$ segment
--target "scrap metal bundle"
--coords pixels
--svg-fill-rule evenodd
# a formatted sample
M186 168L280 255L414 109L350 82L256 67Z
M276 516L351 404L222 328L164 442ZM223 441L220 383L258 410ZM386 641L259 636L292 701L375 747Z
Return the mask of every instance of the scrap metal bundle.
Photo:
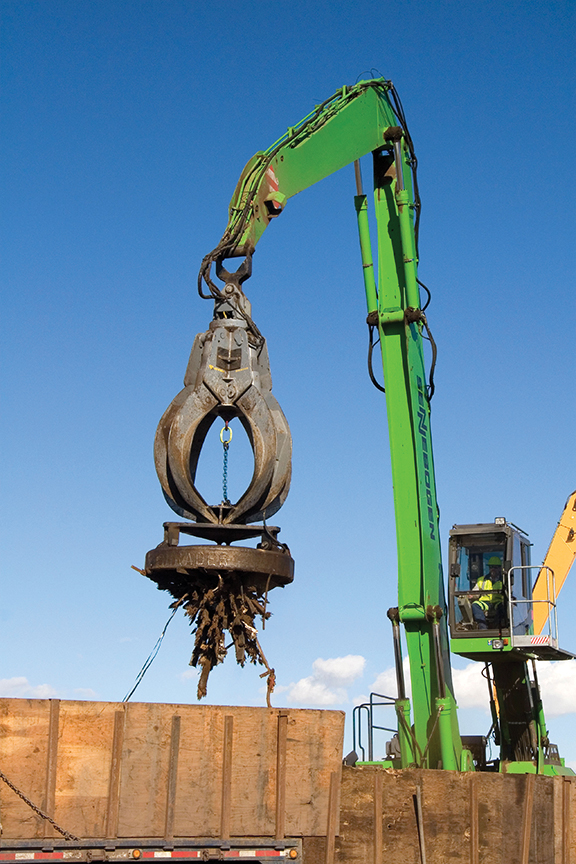
M219 577L216 587L207 589L203 587L193 590L184 606L185 611L194 627L195 643L190 665L201 669L196 696L200 699L207 695L207 682L210 671L226 657L228 649L233 645L237 662L243 667L247 659L254 664L260 664L266 667L268 674L274 675L274 670L269 667L259 642L255 619L260 616L263 624L272 614L266 610L266 598L258 595L254 590L245 591L238 579L225 582ZM233 642L226 647L226 630Z

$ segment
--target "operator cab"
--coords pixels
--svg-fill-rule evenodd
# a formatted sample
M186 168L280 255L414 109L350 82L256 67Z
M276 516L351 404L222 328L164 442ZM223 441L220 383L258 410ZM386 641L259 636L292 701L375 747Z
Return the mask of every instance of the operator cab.
M451 648L456 653L476 659L496 660L498 654L511 652L520 657L537 656L543 659L562 659L572 656L558 649L554 573L547 574L548 596L544 602L547 607L547 622L541 634L534 634L532 585L542 568L538 566L532 567L530 560L530 542L526 533L500 516L492 523L452 526L449 542L449 621L452 640Z

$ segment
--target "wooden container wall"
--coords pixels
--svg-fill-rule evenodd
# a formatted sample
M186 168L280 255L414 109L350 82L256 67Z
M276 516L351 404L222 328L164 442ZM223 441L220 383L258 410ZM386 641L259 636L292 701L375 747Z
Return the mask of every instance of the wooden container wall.
M133 703L117 703L0 698L0 757L3 772L23 793L67 830L83 838L126 838L265 837L325 836L337 832L344 714L337 711ZM35 839L54 836L52 827L32 811L12 790L0 783L0 809L4 839Z

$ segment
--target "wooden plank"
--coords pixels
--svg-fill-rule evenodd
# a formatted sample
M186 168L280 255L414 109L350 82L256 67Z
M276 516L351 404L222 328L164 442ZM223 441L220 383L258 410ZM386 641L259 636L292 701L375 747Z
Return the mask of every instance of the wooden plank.
M285 835L286 799L286 759L288 715L285 711L278 714L277 729L276 781L275 835L276 839L283 839Z
M334 864L335 846L335 841L339 820L339 796L340 780L338 772L331 772L329 790L328 814L326 832L326 849L325 864Z
M383 844L383 772L378 770L374 775L374 798L373 802L374 818L374 864L382 864Z
M470 801L469 805L470 809L470 864L479 864L479 835L478 812L478 789L476 779L476 773L470 774Z
M285 830L287 836L321 836L325 834L330 780L333 771L341 772L344 714L339 712L300 710L289 710L288 720L286 770L286 817Z
M479 859L482 864L501 864L506 861L518 862L521 839L521 812L519 803L522 799L522 777L488 773L478 773L475 780L478 797L478 851ZM507 802L505 808L503 802Z
M170 745L170 751L168 772L167 795L164 836L167 841L171 840L174 835L174 814L176 795L176 787L178 766L181 717L175 714L172 718Z
M219 836L221 824L224 719L226 715L234 717L234 756L231 767L231 786L233 791L230 818L230 831L232 836L275 836L277 726L278 711L248 707L234 708L219 706L193 706L193 710L182 711L182 726L178 780L178 796L175 813L175 835L180 836Z
M115 704L72 701L62 700L59 705L46 700L1 699L0 704L0 756L6 775L38 806L53 811L53 817L62 827L78 836L104 837L108 800L112 734ZM8 789L0 789L0 798L5 838L38 838L44 836L44 821Z
M121 761L124 737L125 719L125 709L114 712L114 725L107 802L105 837L110 838L116 838L118 834L119 801L121 770Z
M445 856L445 860L460 860L468 864L470 853L470 813L469 809L470 797L469 774L454 771L422 770L415 773L415 786L421 788L421 796L423 815L423 847L428 864L436 864L439 860L439 850Z
M354 768L345 765L342 770L340 820L339 834L336 840L336 861L348 864L365 864L374 860L374 786L376 773L382 775L382 822L383 846L381 862L401 862L405 864L419 864L419 857L415 811L413 804L414 781L412 775L399 771L395 772L385 771L378 767L367 766Z
M142 703L128 703L126 709L126 722L122 755L122 767L118 827L118 837L162 837L165 829L165 812L166 808L171 727L174 710L173 706Z
M472 855L471 845L476 829L479 838L477 860L483 864L520 864L523 808L526 798L525 791L526 777L521 775L480 774L470 775L457 772L422 770L387 771L368 766L360 768L343 768L341 819L341 830L336 842L336 861L348 864L364 864L375 860L375 773L380 771L382 777L383 847L381 861L397 861L403 864L421 864L414 793L420 787L422 791L423 819L426 845L425 852L428 864L469 863ZM533 776L534 789L532 842L529 847L531 864L554 864L554 846L553 778ZM471 828L471 807L476 797L479 817L477 829ZM315 851L309 864L324 864L324 858ZM313 848L307 842L306 849Z
M220 838L224 839L230 839L232 781L233 738L234 724L234 719L232 715L226 715L224 719L223 751L222 762L222 783L221 806Z
M50 706L49 700L5 698L0 700L0 762L3 771L12 782L40 808L46 792L46 772L48 753ZM0 806L2 818L3 839L17 839L21 837L42 838L44 833L44 821L38 816L4 784L0 782Z
M115 706L111 708L78 701L62 701L60 707L60 737L58 751L58 778L56 792L56 821L78 836L88 836L103 837L108 801L111 754L110 745L112 738Z
M559 859L555 853L554 792L555 778L547 776L540 776L533 775L534 792L531 825L531 836L528 860L534 864L559 864Z
M62 700L60 704L59 740L58 745L58 765L55 802L55 820L63 827L80 837L105 837L106 820L109 803L110 780L115 713L122 708L118 703L104 703Z
M222 744L224 732L224 714L222 709L204 705L195 707L194 711L186 710L186 706L178 706L178 712L181 717L181 725L177 787L174 816L174 836L185 837L205 836L217 838L220 827L221 794L222 784Z
M182 706L182 726L178 780L178 797L175 813L175 835L180 836L219 836L220 828L222 773L222 745L225 714L234 716L234 756L232 764L232 796L230 830L232 836L276 836L278 748L278 717L281 712L287 714L286 795L285 836L325 836L330 772L340 768L342 750L343 716L340 712L307 711L300 709L265 709L244 707L232 708L220 706ZM207 785L205 779L209 775L211 782Z
M571 864L570 844L571 838L571 810L570 803L572 782L569 777L563 777L562 782L562 864Z
M50 709L48 735L46 775L46 781L45 792L41 808L45 814L54 819L55 813L56 780L57 770L59 726L59 719L60 701L52 699L50 702ZM50 822L44 819L44 837L49 838L53 836L54 829Z
M529 864L533 806L534 798L535 774L529 774L524 777L525 792L524 796L522 818L522 835L520 855L520 864Z

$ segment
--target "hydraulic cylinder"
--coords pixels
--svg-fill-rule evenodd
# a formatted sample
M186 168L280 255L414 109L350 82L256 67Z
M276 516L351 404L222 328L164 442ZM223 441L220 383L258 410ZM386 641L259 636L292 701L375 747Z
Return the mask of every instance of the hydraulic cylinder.
M441 756L443 769L448 770L457 770L459 769L454 748L453 734L451 717L452 707L451 701L449 697L442 698L438 696L435 700L435 705L438 712L438 727L439 731Z
M395 707L398 723L398 733L401 755L401 763L403 768L414 766L417 762L416 756L414 752L413 736L410 715L411 711L409 699L405 698L396 700Z
M375 279L370 237L368 217L367 196L363 194L359 194L354 197L354 201L357 214L358 228L362 261L364 282L367 304L367 308L369 313L377 310L377 291Z

